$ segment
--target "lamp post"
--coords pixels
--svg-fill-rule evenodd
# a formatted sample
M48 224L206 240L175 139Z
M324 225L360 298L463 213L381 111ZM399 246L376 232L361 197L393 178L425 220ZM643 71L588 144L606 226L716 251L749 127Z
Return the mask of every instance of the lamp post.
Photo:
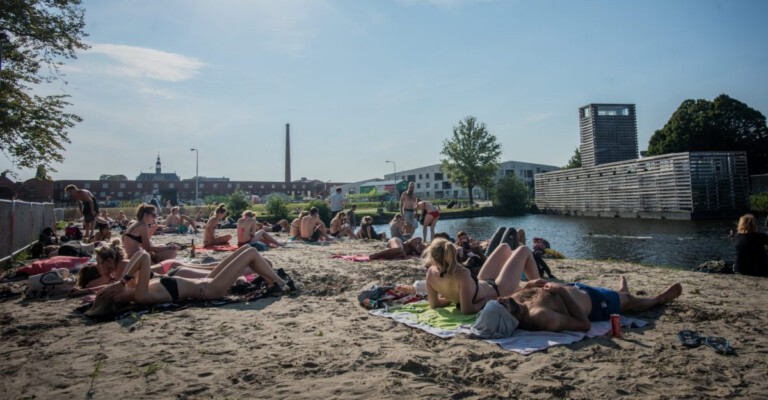
M396 174L396 165L395 161L392 161L388 160L384 162L387 163L392 163L393 165L393 169L394 173L393 180L397 181Z
M190 151L194 151L196 154L196 181L195 179L196 184L195 193L196 193L195 202L195 206L199 205L199 156L199 152L197 148L191 148Z

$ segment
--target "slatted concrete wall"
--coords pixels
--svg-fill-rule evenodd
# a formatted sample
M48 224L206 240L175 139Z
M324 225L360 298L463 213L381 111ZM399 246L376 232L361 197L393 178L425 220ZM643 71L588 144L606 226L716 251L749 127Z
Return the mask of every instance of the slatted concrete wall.
M678 153L576 169L567 170L535 175L536 205L541 209L546 209L561 213L604 215L640 213L679 213L688 215L728 210L744 210L747 204L748 182L745 152L711 152L707 153Z

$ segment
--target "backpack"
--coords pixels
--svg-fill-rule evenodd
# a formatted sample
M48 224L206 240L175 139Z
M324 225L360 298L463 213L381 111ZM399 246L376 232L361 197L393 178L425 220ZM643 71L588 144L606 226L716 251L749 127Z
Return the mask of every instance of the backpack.
M30 276L27 282L27 288L25 292L25 297L29 299L37 299L68 294L75 284L76 278L70 274L67 269L55 269L42 274Z

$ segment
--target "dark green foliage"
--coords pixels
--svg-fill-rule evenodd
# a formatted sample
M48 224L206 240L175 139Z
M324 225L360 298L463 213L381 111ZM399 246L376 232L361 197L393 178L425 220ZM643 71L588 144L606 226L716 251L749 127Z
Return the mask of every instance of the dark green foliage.
M128 179L125 175L119 174L117 175L101 174L99 180L106 181L127 181Z
M244 192L238 188L227 198L227 208L230 216L236 219L240 217L244 211L250 207L250 197Z
M40 180L45 180L50 181L51 179L48 175L46 171L46 169L44 165L38 165L37 168L36 172L35 179Z
M487 131L485 124L478 123L475 117L468 116L454 127L452 139L443 141L443 149L441 154L447 157L441 160L442 164L442 170L450 176L452 181L458 183L469 191L470 204L473 204L473 188L477 185L491 190L494 182L493 178L498 169L499 158L501 154L501 146L496 142L496 137Z
M661 130L657 130L651 138L648 147L648 156L687 151L747 151L749 174L760 174L768 172L768 131L765 115L741 102L723 94L711 101L703 100L685 100Z
M500 180L495 190L494 203L504 214L518 215L523 214L528 210L529 204L529 192L527 186L513 174L509 174Z
M66 101L68 95L41 96L33 94L33 87L61 80L60 68L64 60L76 58L75 51L89 48L83 40L87 36L84 32L84 11L79 0L36 0L22 1L0 0L0 42L2 46L2 70L0 74L0 150L13 161L16 168L31 168L41 164L48 170L54 171L53 164L63 162L64 144L69 143L68 130L82 120L79 116L63 111L71 104Z
M327 225L325 226L330 226L330 222L332 218L330 216L330 209L328 205L325 201L321 200L312 200L307 206L307 211L313 207L317 207L319 212L319 216L322 221Z
M753 195L749 197L750 208L753 212L762 213L768 213L768 193L763 193L759 194Z
M567 164L561 169L569 169L578 168L582 167L582 163L580 149L577 147L575 150L574 154L570 159Z
M271 215L275 220L287 219L289 214L288 203L279 196L270 196L266 206L267 213Z

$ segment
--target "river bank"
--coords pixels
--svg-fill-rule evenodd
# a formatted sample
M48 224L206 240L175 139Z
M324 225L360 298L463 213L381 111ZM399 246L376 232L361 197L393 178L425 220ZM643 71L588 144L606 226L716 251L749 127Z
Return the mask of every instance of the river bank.
M324 246L297 244L266 252L265 256L291 274L300 288L299 294L213 308L195 308L145 315L136 320L95 324L71 311L81 303L76 299L36 302L12 298L0 303L2 375L0 389L7 398L420 398L641 398L695 397L768 398L768 340L764 332L768 322L768 279L695 273L681 270L657 269L631 263L582 260L550 260L554 275L563 280L614 287L620 275L627 276L631 291L652 295L675 281L683 283L683 296L667 306L634 316L650 322L645 328L623 330L623 338L600 337L523 356L465 336L443 339L371 314L357 304L357 293L375 283L410 283L425 276L419 259L356 263L332 258L336 254L367 254L385 247L379 242L346 241ZM725 357L704 346L691 349L682 346L676 335L683 328L729 339L738 355ZM187 240L177 235L163 235L152 239L158 243ZM220 259L226 253L206 253Z

